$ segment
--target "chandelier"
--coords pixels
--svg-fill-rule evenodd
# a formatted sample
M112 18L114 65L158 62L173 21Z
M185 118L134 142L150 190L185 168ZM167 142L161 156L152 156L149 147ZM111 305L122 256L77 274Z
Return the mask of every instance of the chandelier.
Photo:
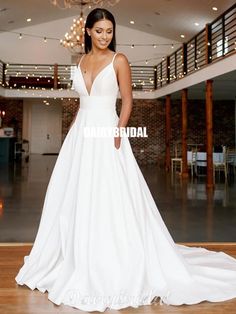
M60 42L61 45L66 48L72 53L81 53L83 52L84 42L85 24L85 20L83 17L83 12L81 9L80 17L77 19L73 19L73 24L70 29L70 32L65 34L64 39L61 39Z
M87 7L90 9L91 8L98 5L101 6L105 5L105 4L109 6L113 6L119 2L121 0L51 0L52 3L62 9L65 9L70 8L73 6L79 6L81 9L80 17L77 19L73 19L73 24L70 29L70 32L65 34L64 39L61 39L60 42L61 45L66 48L73 54L79 54L83 53L84 43L85 24L85 20L83 16L83 9Z
M80 5L86 6L90 9L95 6L102 6L106 5L109 6L113 6L117 4L120 0L51 0L51 3L61 9L66 9L70 8L74 6L82 6Z

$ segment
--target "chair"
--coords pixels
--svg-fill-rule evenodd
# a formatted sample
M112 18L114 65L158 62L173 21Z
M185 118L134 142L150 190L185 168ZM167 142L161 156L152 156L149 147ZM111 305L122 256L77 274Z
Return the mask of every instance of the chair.
M236 149L234 148L228 148L227 151L227 162L228 166L232 167L233 169L233 173L235 177L236 167Z
M213 167L214 181L215 179L215 173L217 170L219 174L222 171L224 171L225 180L227 181L228 174L228 170L227 155L227 150L225 146L223 148L223 156L222 160L214 160L214 157L213 160Z
M197 168L197 150L198 149L194 148L190 151L192 152L188 152L188 155L190 155L188 159L188 166L191 170L191 175L193 178L193 174L197 175L196 166Z
M178 168L180 171L181 174L182 172L182 159L179 152L177 143L174 148L174 153L175 151L174 155L175 154L173 158L171 158L171 169L172 175Z
M23 156L25 160L27 163L29 160L29 141L25 139L21 140L23 141L18 141L14 143L14 160L21 160Z

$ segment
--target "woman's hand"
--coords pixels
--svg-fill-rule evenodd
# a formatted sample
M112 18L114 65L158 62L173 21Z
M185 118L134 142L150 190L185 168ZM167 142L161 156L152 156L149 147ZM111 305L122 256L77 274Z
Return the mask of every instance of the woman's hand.
M115 137L114 138L114 144L117 150L118 149L120 148L121 141L121 137L119 136Z

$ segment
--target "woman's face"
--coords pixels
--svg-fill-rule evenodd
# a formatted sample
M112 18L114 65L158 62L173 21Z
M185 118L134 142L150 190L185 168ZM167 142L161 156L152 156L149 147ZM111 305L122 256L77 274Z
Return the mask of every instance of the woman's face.
M104 19L105 20L101 20L95 23L91 29L88 28L86 29L88 33L91 37L92 45L100 49L105 49L108 47L112 40L113 36L113 25L111 21Z

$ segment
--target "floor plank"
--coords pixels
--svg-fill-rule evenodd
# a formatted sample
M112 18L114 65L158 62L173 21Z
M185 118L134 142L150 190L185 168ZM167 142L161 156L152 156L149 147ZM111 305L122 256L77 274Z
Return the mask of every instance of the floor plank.
M37 290L31 291L27 286L18 286L14 279L23 261L23 257L29 253L33 245L29 243L13 243L9 244L5 243L0 243L0 314L16 313L17 314L28 314L73 313L86 313L77 309L63 305L57 306L47 299L47 293L42 293ZM112 310L110 311L106 311L107 314L117 313L128 314L149 314L153 313L164 314L164 313L171 314L236 314L236 298L228 301L217 303L203 302L199 304L188 306L189 305L175 306L161 305L158 303L152 305L135 308L130 307L119 311ZM236 243L179 243L182 244L192 246L198 246L217 251L222 251L235 257L236 257ZM100 312L92 312L96 314Z

